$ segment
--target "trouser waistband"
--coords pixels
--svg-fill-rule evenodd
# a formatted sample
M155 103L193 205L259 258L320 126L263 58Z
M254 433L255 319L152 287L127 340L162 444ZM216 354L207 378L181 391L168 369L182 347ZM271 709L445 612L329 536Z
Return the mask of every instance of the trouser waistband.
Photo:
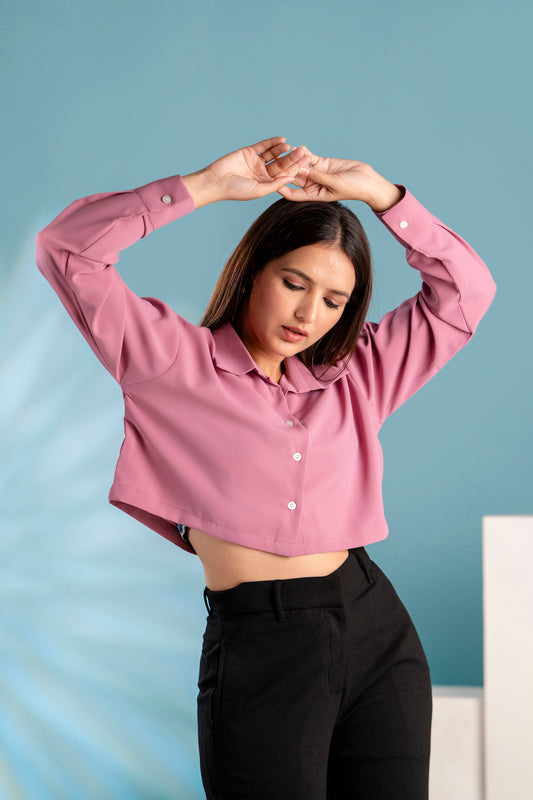
M343 587L353 571L355 558L369 583L373 582L370 565L371 561L363 547L350 549L348 557L333 573L325 576L297 578L269 581L255 581L242 583L228 590L216 591L204 588L204 600L209 615L216 613L224 614L253 613L265 611L275 611L280 618L284 619L283 610L343 605Z

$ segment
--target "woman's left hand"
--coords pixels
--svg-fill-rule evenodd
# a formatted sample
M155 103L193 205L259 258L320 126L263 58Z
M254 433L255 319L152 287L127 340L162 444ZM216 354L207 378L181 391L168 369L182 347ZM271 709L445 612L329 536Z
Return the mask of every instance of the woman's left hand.
M290 182L301 188L293 188L286 185L276 190L285 198L292 201L307 201L360 200L367 203L374 211L385 211L401 199L402 191L378 173L369 165L360 161L318 157L305 148L309 159L309 166L299 172Z

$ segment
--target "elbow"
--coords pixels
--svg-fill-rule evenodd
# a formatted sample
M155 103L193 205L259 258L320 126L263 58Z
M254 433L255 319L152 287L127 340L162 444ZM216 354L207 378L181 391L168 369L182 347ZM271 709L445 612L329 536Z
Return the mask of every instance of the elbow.
M489 289L489 305L491 304L496 294L497 288L496 284L491 275L491 281Z
M35 240L35 259L37 267L42 274L46 274L46 265L49 260L48 256L51 250L51 243L47 234L47 229L45 228L38 233Z
M495 283L491 275L489 275L487 280L487 284L483 295L482 300L483 309L480 317L484 316L484 315L491 305L493 301L496 294L497 288Z
M48 280L51 273L59 269L64 260L61 256L61 252L62 248L51 234L48 227L37 233L35 241L35 260L37 267L43 276Z
M54 249L53 238L50 233L49 226L47 226L37 233L35 240L35 245L36 253L40 254L48 252L53 249Z
M35 239L35 261L38 268L41 273L43 272L43 266L46 259L47 245L45 233L46 228L38 233Z
M485 271L484 275L483 290L483 295L485 302L485 310L489 308L495 296L497 289L497 287L492 275L487 266L483 264Z
M485 315L493 302L496 292L496 285L491 276L488 276L488 279L484 288L483 291L478 293L475 302L469 315L469 327L471 335L473 335L477 328L481 320Z

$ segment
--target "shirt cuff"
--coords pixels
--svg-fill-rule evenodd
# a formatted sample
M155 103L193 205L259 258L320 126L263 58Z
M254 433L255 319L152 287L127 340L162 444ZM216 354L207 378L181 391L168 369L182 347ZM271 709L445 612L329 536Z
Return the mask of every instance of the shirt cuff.
M404 197L389 209L382 212L375 212L376 216L382 221L392 234L404 247L415 249L417 244L425 238L431 229L436 219L405 187L398 185L400 189L405 191Z
M135 189L148 213L148 220L151 225L151 230L158 228L188 213L192 212L195 208L194 201L179 174L170 177L154 181Z

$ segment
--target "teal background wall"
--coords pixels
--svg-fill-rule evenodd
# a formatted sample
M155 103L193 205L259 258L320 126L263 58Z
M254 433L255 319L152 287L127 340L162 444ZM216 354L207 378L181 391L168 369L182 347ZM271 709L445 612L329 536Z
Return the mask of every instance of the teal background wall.
M494 275L499 291L474 340L385 424L381 438L385 454L384 494L391 535L367 550L391 578L420 632L435 684L483 685L481 519L484 514L532 514L531 403L531 302L533 286L528 222L531 186L531 37L533 6L525 0L394 1L198 2L85 2L4 0L0 9L2 140L0 335L1 413L0 798L136 798L193 800L202 796L196 747L195 712L197 665L204 620L201 564L106 503L123 432L121 391L98 363L33 263L34 235L72 200L95 192L128 189L165 175L195 171L220 155L268 136L281 135L320 154L365 160L390 179L403 184L478 250ZM198 323L224 261L248 225L275 196L251 203L229 203L206 207L145 239L121 257L120 272L137 294L163 297L183 316ZM353 203L370 236L375 262L376 288L370 316L374 320L418 290L417 275L405 265L404 252L366 208Z

